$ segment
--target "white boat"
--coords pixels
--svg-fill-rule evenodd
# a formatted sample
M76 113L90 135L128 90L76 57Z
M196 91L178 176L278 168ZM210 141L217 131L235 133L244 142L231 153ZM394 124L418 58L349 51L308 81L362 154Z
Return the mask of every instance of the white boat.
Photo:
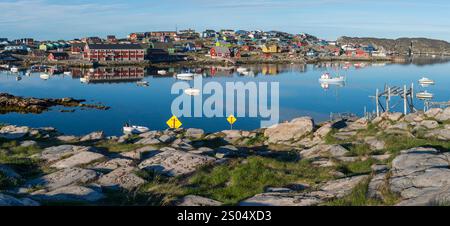
M176 77L179 78L190 78L194 77L194 74L192 73L180 73L182 74L177 74Z
M167 71L165 70L158 70L157 73L159 75L166 75L167 73Z
M65 75L71 76L73 74L71 73L73 72L68 71L64 72L64 76Z
M237 68L236 72L237 71L239 73L244 73L250 71L246 68L241 67Z
M18 73L19 72L19 68L15 66L11 67L10 71L13 73Z
M149 82L147 81L139 81L135 83L139 86L149 86Z
M89 78L87 77L81 77L80 80L81 83L89 83Z
M424 92L420 92L416 94L416 97L419 99L432 99L434 95L433 94L426 91L422 91Z
M31 77L31 71L27 70L29 71L26 71L25 75L29 77L30 75Z
M51 76L45 73L41 73L40 76L40 78L44 80L48 80L50 77Z
M436 83L432 80L428 78L424 77L422 77L419 81L418 80L419 84L431 85Z
M184 89L185 94L189 95L190 96L198 96L200 94L200 90L198 89L193 88L189 88L185 90Z
M126 124L123 128L123 132L126 134L140 134L145 133L151 130L147 127L131 125Z
M345 82L345 78L344 76L332 77L329 73L325 73L320 77L319 82L324 83L341 83Z

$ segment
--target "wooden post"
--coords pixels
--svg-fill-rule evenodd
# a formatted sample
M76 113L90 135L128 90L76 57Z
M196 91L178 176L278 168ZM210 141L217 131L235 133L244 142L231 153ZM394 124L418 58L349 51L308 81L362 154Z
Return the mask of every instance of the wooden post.
M376 104L376 114L378 118L380 116L379 107L379 91L380 90L376 89L376 94L375 98Z
M404 110L404 115L407 115L407 89L405 84L404 87L403 92Z

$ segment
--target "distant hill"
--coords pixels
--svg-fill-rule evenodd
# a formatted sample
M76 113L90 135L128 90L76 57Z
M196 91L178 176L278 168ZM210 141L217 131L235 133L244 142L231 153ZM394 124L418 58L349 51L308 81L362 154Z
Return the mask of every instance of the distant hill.
M377 48L383 48L387 51L394 51L403 54L407 54L412 41L413 45L413 52L417 54L419 53L442 54L450 54L450 43L442 40L438 40L423 38L407 38L391 39L371 38L367 38L345 37L345 36L338 39L338 43L343 44L351 43L356 44L368 45L370 44Z

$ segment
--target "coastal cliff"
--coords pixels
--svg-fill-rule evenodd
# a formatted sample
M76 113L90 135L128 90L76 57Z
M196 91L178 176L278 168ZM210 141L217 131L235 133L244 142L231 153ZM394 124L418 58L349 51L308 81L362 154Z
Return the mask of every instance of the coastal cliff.
M242 205L249 206L268 205L295 206L340 205L446 205L449 201L450 169L448 151L450 147L450 108L444 110L437 109L405 115L398 113L387 113L370 121L365 118L328 122L318 125L309 117L298 118L269 128L250 131L230 130L209 134L200 129L185 129L153 131L138 135L126 135L119 137L105 137L102 131L81 136L64 135L53 128L31 128L24 126L3 125L0 129L0 205L44 205L53 204L78 205Z

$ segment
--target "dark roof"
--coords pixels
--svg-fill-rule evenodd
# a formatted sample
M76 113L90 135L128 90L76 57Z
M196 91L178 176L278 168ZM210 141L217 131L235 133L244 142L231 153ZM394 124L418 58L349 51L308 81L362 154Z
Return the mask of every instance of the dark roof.
M165 50L169 48L174 48L174 44L170 42L168 43L157 42L153 44L154 48L157 49L165 49Z
M89 49L144 49L138 44L88 44Z
M53 52L49 54L53 54L53 56L58 57L65 57L69 55L65 52Z

